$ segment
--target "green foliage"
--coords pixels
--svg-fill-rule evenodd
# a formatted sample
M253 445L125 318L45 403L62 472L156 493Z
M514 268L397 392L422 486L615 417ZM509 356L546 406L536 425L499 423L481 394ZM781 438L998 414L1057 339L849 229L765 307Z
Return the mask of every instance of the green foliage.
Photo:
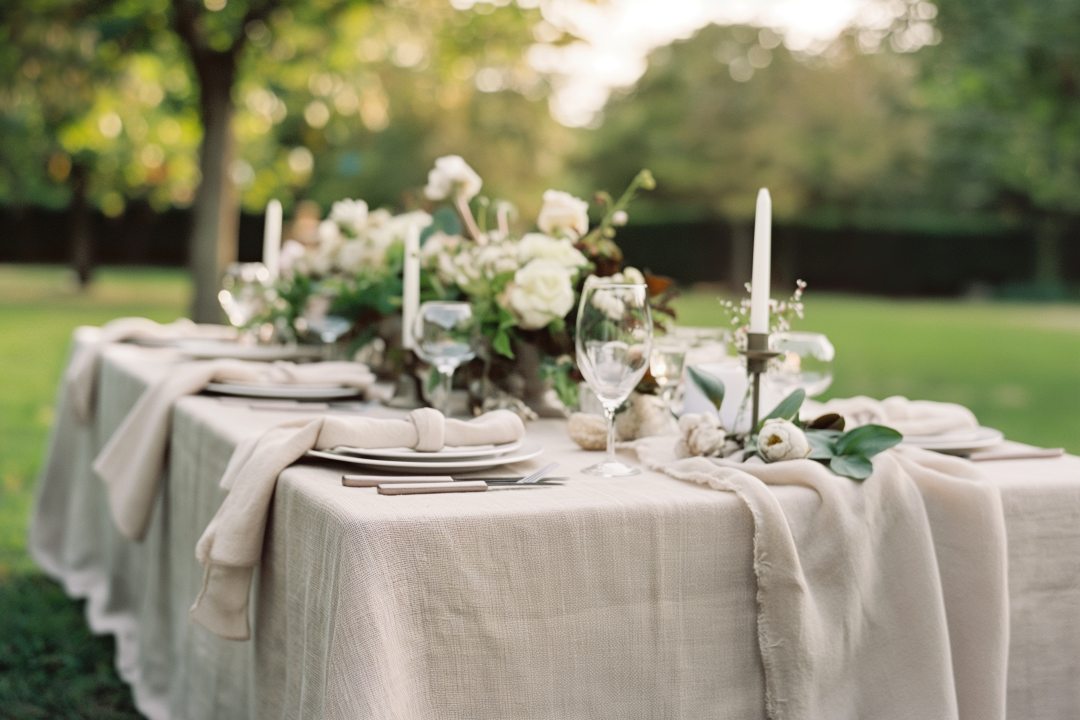
M689 366L687 370L689 377L696 386L715 407L719 411L723 401L725 393L725 388L723 382L718 378L694 366Z
M797 389L781 401L770 413L759 421L758 431L765 421L778 418L791 421L797 419L799 411L806 397L805 391L801 388Z

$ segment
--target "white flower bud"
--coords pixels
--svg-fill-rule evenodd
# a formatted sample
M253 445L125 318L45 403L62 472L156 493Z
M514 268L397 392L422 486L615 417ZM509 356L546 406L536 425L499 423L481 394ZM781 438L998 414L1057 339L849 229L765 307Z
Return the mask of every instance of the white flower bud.
M778 418L766 420L758 436L758 451L767 463L805 458L811 453L811 447L803 431L789 421Z
M624 210L619 210L612 214L611 224L617 226L625 226L628 221L628 214Z
M681 434L681 438L676 445L675 451L677 456L682 458L714 454L724 446L726 435L717 418L711 414L695 414L691 413L682 416L678 423Z

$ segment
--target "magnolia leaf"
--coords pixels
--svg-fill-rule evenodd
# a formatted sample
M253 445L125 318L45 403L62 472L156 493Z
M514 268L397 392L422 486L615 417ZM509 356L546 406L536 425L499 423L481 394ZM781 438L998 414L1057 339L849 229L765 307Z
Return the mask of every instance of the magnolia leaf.
M707 398L716 408L719 411L723 401L725 393L725 387L722 381L709 373L699 370L697 367L691 366L687 368L691 379Z
M835 442L836 436L826 432L816 431L805 432L805 434L811 448L809 459L818 460L829 460L835 456Z
M900 443L903 438L902 434L891 428L871 424L856 428L842 435L836 442L835 446L837 455L859 455L869 458Z
M759 424L758 431L766 420L780 418L790 421L797 417L802 404L805 399L805 392L802 388L798 388L778 404L768 415L763 418Z
M830 463L830 468L835 474L850 478L854 480L861 481L867 478L872 474L873 468L871 461L865 456L854 454L849 455L840 455L833 457Z
M817 418L807 424L807 429L818 430L826 430L843 431L845 426L845 419L840 415L836 413L828 413Z

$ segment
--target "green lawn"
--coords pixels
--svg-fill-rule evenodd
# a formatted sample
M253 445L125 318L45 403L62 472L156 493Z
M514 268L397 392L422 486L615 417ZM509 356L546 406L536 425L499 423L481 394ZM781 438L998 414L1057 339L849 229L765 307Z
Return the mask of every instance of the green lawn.
M52 404L73 327L83 324L100 324L116 316L140 315L167 322L185 312L190 291L186 277L181 271L151 269L103 270L89 293L76 292L65 269L0 265L0 718L69 717L136 718L126 689L112 671L112 640L90 636L81 617L81 605L65 599L57 586L38 575L25 551L25 537L33 490L53 412ZM1080 405L1080 305L977 304L948 301L903 301L812 293L807 294L807 317L797 328L825 332L836 346L835 381L829 396L905 394L909 397L955 401L971 407L984 424L1002 429L1010 438L1080 452L1080 416L1071 410ZM688 293L676 303L681 325L722 325L726 321L712 294Z

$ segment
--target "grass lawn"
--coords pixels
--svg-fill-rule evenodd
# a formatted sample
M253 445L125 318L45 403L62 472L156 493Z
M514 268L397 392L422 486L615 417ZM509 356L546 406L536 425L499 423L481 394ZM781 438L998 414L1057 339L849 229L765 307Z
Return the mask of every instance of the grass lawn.
M100 324L114 317L138 315L168 322L186 311L189 294L187 278L181 271L153 269L102 270L89 293L75 291L66 270L56 268L0 266L0 718L71 717L136 718L128 692L112 670L112 639L90 637L79 604L66 599L58 587L38 574L25 551L25 536L34 483L42 459L56 391L72 329L81 324ZM835 382L828 396L903 394L910 397L960 402L972 408L983 424L1002 429L1012 439L1080 452L1080 416L1071 410L1080 405L1080 305L977 304L943 301L905 301L815 294L811 289L807 299L807 318L796 328L827 333L836 347ZM721 325L726 322L711 293L688 293L676 303L681 325Z

